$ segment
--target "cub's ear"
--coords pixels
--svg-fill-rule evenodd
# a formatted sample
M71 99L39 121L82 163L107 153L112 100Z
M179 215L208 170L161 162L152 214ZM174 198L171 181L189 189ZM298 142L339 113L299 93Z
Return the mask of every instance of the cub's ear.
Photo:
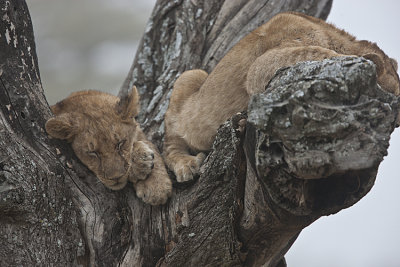
M392 58L390 58L390 61L396 71L398 71L398 61L397 63L396 59Z
M49 135L55 138L60 139L71 141L77 132L72 122L70 115L65 113L58 116L53 117L48 120L45 125L46 130Z
M378 76L382 74L384 69L384 64L383 60L378 54L374 53L369 53L369 54L361 55L366 59L373 61L376 66L377 74Z
M116 111L121 117L121 118L125 120L133 118L137 116L139 112L139 95L136 87L134 86L133 86L130 92L126 96L122 96L116 105Z

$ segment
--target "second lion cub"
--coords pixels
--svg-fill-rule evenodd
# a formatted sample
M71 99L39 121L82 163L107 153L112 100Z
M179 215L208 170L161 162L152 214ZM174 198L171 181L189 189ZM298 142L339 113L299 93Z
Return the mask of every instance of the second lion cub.
M218 128L222 123L236 113L246 109L250 95L263 91L266 85L278 69L289 66L301 61L318 60L344 55L357 55L372 60L376 65L378 83L387 91L399 96L399 78L397 74L397 62L389 57L374 43L356 40L355 37L322 20L299 13L290 12L278 14L269 21L249 34L231 49L217 65L210 75L201 70L193 70L184 72L175 82L165 120L166 131L164 147L164 154L167 165L173 170L179 182L191 180L198 171L201 164L204 159L204 154L200 151L206 151L210 149ZM190 155L193 151L196 155Z

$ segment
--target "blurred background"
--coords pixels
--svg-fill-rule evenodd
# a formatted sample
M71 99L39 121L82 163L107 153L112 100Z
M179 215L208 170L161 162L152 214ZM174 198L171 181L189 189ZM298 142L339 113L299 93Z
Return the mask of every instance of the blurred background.
M69 0L26 0L33 21L34 31L42 83L49 104L54 104L58 101L68 96L71 92L80 90L93 89L117 93L125 78L133 61L136 49L139 43L148 18L156 1L152 0Z
M53 104L75 91L86 89L96 89L116 94L125 78L133 61L136 49L155 1L154 0L27 0L33 23L42 83L49 103ZM400 174L400 170L395 169L400 159L400 130L396 129L392 137L389 153L380 167L376 183L369 194L354 206L333 216L321 218L303 231L286 256L288 267L400 267L400 261ZM374 41L390 56L400 61L400 34L398 34L400 25L400 2L393 0L383 0L379 1L369 0L359 1L333 0L333 7L327 20L362 39Z

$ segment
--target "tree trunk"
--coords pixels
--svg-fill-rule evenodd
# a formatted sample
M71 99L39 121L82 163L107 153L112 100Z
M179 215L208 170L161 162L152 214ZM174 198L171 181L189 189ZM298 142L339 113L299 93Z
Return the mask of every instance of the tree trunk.
M220 127L217 137L196 181L183 184L174 183L174 194L165 206L153 207L138 200L131 185L117 192L106 189L76 158L68 144L55 140L49 140L44 130L44 123L51 115L41 86L31 22L25 1L1 1L0 76L1 123L0 140L0 266L29 266L36 265L77 266L286 266L283 257L302 229L321 216L335 213L354 204L372 188L379 164L386 152L390 135L393 130L399 106L396 98L380 90L376 84L375 65L361 58L341 58L316 62L301 63L278 72L264 94L252 96L247 113L236 115ZM229 49L243 36L281 11L294 10L324 18L328 15L332 1L255 1L233 0L225 1L178 0L174 1L157 1L132 67L120 93L122 98L134 82L140 91L142 108L140 120L150 139L160 146L163 139L163 120L173 82L185 69L200 68L210 71ZM238 121L247 117L246 130L238 125Z

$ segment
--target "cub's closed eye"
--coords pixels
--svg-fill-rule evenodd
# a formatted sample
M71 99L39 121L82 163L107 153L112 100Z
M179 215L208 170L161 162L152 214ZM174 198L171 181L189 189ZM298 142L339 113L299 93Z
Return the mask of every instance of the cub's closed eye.
M123 141L118 142L116 146L116 148L118 151L122 150L123 147L126 142L126 140L121 140Z
M99 156L98 152L94 151L89 151L87 152L89 156L98 158Z

